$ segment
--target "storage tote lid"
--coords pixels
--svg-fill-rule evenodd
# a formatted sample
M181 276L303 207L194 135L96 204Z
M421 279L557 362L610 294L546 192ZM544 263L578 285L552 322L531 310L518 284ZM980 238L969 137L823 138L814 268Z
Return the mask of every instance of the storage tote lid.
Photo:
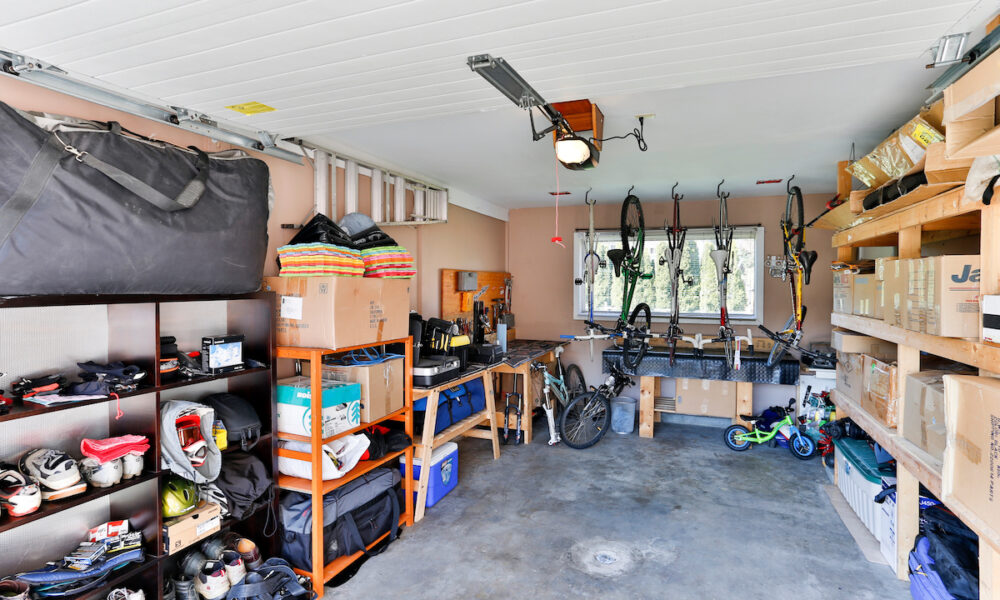
M437 465L450 455L458 451L457 443L453 442L448 442L433 450L431 457L432 466ZM422 464L422 460L418 458L414 458L414 465L420 466ZM405 465L405 456L401 457L401 462Z

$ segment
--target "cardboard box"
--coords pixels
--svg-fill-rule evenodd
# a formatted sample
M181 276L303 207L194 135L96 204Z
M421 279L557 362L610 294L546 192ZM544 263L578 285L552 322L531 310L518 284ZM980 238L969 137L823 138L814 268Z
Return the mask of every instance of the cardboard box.
M884 292L884 281L876 279L876 285L874 304L874 313L873 317L877 320L884 320L884 306L883 302Z
M163 530L164 549L168 555L174 554L219 531L221 527L221 507L217 504L202 501L200 505L191 512L185 515L164 521Z
M880 257L875 259L875 275L877 280L882 281L886 280L885 274L887 266L894 262L899 260L898 257Z
M404 403L404 379L403 359L399 358L373 365L363 366L323 366L324 372L337 373L346 381L354 382L360 385L360 421L368 424L402 408Z
M943 371L922 371L907 376L904 400L905 407L904 417L901 427L902 436L938 459L942 461L946 442L947 431L945 425L944 396Z
M836 388L837 392L860 404L863 393L863 379L864 355L853 353L845 353L837 351L836 378Z
M876 188L895 178L902 176L919 164L924 158L927 146L931 143L945 141L945 136L933 125L918 114L902 127L894 132L866 156L850 164L847 171L870 188Z
M676 413L683 414L735 418L736 394L736 382L715 380L676 378Z
M854 274L839 271L833 273L833 312L851 314L853 309L853 292Z
M925 299L923 309L924 316L923 320L925 333L947 337L965 337L978 338L980 334L980 257L976 255L951 255L931 257L920 260L924 263Z
M1000 380L990 377L945 375L944 379L945 413L947 437L942 474L943 502L996 547L1000 547L1000 483L1000 461L997 456L997 449L1000 445Z
M846 354L867 354L885 360L894 361L897 355L897 345L877 338L856 333L845 329L835 328L832 333L831 342L832 347L839 352Z
M882 307L882 318L885 323L898 327L905 327L907 316L908 260L897 260L886 262L884 266L884 277L881 301Z
M898 404L897 371L896 365L885 362L864 354L862 381L863 391L861 399L861 405L866 411L889 428L897 427Z
M409 279L386 279L355 277L265 277L263 289L277 293L275 328L278 345L329 348L342 348L407 337L409 333Z
M1000 295L983 295L981 302L982 324L981 340L986 343L994 345L1000 345Z
M926 301L926 289L924 259L910 259L905 262L907 269L907 287L905 303L905 312L902 326L910 331L922 332L924 327L924 308Z
M853 276L852 314L865 317L874 318L876 311L875 304L878 299L876 283L878 283L874 274L857 274Z
M940 183L949 183L964 184L966 180L974 158L960 159L947 159L946 154L946 142L937 142L928 146L924 171L929 184Z
M324 378L322 382L322 436L325 438L359 426L361 421L361 386L357 383L342 382ZM297 376L278 381L276 399L277 426L280 432L310 437L312 431L311 412L311 386L309 377Z

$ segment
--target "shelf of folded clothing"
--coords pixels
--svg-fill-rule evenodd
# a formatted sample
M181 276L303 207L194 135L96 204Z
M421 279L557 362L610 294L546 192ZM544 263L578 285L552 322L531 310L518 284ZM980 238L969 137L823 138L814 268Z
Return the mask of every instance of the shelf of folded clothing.
M406 409L405 407L383 417L370 422L363 422L356 427L343 431L323 439L321 443L326 444L340 438L361 432L368 428L386 421L395 420L400 420L405 417ZM311 443L311 437L307 436L282 432L277 432L278 440L298 441L306 443Z
M390 453L378 459L358 462L353 469L340 478L323 481L322 491L324 495L369 472L405 454L406 449ZM296 491L307 494L312 494L312 482L308 479L301 478L285 475L278 475L278 487L283 489ZM279 456L283 452L279 449Z
M58 513L63 511L155 479L159 476L154 472L143 472L138 476L107 488L99 488L89 487L85 492L61 500L51 501L43 501L39 509L32 513L19 517L12 517L6 512L0 520L0 533L13 529Z

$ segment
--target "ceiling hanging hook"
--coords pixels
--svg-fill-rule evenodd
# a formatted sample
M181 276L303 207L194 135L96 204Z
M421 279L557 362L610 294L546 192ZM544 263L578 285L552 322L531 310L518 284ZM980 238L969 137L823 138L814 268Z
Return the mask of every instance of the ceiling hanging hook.
M590 200L589 197L589 192L592 191L592 187L585 192L585 204L589 206L596 204L596 199L594 200Z
M627 196L631 196L635 186L633 184L629 189L627 193Z
M795 176L794 174L787 180L786 187L786 193L790 194L791 192L791 183Z
M721 186L724 184L725 180L724 178L720 182L717 187L717 198L724 199L728 198L730 194L727 192L721 192Z
M684 198L684 195L676 195L675 191L679 184L679 182L674 182L676 183L672 186L671 193L671 197L680 200Z

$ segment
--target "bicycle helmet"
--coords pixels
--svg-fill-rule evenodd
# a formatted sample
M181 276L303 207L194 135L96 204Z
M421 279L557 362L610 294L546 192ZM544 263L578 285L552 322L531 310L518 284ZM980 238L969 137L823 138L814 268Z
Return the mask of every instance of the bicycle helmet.
M40 486L43 500L55 500L71 496L85 491L87 486L82 480L78 465L74 459L64 452L52 449L33 449L24 453L19 460L18 467L23 474L35 480Z
M199 467L205 463L208 455L208 446L201 432L201 417L197 414L186 414L175 419L178 438L182 449L192 466Z
M2 464L0 468L0 506L6 509L11 516L17 517L29 514L37 510L41 503L41 495L38 485L25 476L12 465Z
M219 487L213 483L206 483L198 486L199 498L211 503L215 503L220 506L221 516L224 518L230 515L228 499ZM211 556L211 558L218 559L218 556Z
M197 489L192 481L176 476L171 476L165 484L162 494L162 511L164 517L176 517L186 514L195 508L198 498Z
M122 465L122 479L130 479L141 474L144 464L143 453L130 452L121 457Z
M86 480L92 487L103 488L110 487L121 482L123 475L123 468L122 459L116 459L105 462L99 462L96 458L89 457L82 460L80 464L81 469Z

